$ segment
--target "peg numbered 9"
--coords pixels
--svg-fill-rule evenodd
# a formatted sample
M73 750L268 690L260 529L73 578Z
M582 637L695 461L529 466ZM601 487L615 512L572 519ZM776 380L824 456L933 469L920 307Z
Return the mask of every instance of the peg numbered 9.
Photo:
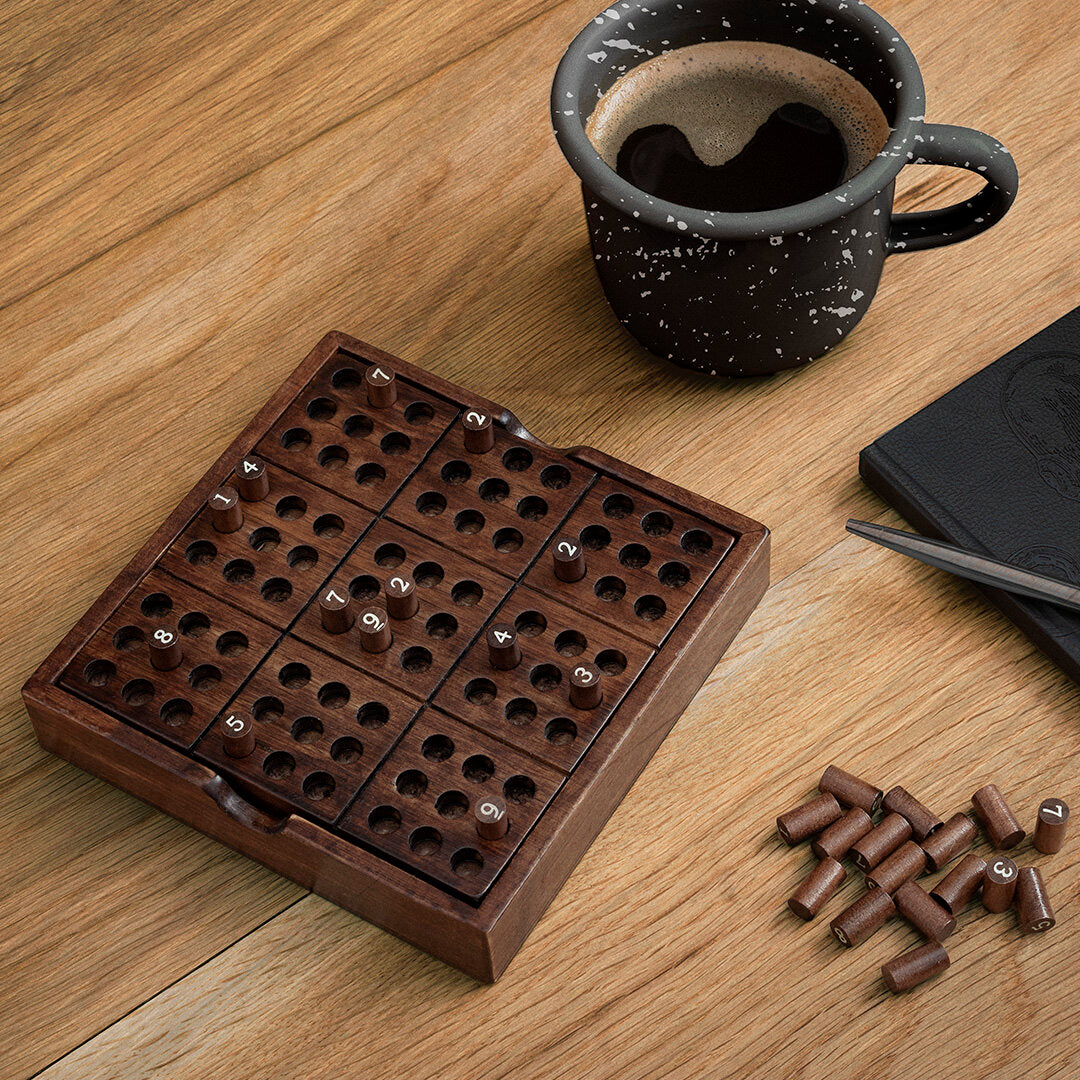
M357 619L361 648L368 653L382 653L388 650L393 642L393 634L390 628L388 617L385 611L375 606L368 606L361 611Z
M510 824L507 805L504 799L495 795L490 795L477 802L474 809L477 832L482 839L490 841L499 840L507 834Z

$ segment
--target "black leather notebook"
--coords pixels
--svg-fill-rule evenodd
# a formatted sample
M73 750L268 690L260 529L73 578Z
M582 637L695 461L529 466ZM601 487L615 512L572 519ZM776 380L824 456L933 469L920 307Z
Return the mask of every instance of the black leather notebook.
M1080 307L1066 315L884 435L860 453L860 473L867 484L902 514L917 530L989 556L1080 585ZM983 592L1076 681L1080 681L1080 617L1050 605L984 587Z

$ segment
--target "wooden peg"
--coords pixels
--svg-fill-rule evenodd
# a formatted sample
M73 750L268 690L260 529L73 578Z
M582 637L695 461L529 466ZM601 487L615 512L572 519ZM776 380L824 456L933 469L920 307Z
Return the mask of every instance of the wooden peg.
M162 627L155 630L149 640L149 651L151 663L156 670L163 671L173 670L181 664L183 657L182 647L179 633L175 627L166 628Z
M220 533L233 533L242 527L244 519L237 491L229 485L224 485L210 496L208 503L211 513L213 527Z
M387 611L389 617L398 620L409 619L415 615L419 607L419 602L414 581L410 576L403 574L394 574L385 585L384 592Z
M243 500L250 502L260 501L270 493L270 482L265 463L258 457L254 455L248 455L239 462L234 472L233 481L238 493Z
M489 660L491 667L497 670L511 670L520 664L522 657L517 634L515 628L507 623L496 623L489 628L486 634Z
M252 719L248 716L235 713L226 716L222 722L222 738L224 752L231 757L238 758L245 757L254 752L256 743Z
M397 388L395 372L386 364L377 364L365 370L364 379L364 385L366 389L368 402L371 407L380 409L389 407L397 401Z
M579 709L593 709L600 705L603 697L602 678L599 670L593 665L589 663L576 664L571 673L570 680L570 700L572 705Z
M340 589L332 585L324 589L319 598L319 607L322 626L330 634L342 634L348 632L353 626L355 619L351 597L347 589Z
M382 653L389 649L393 641L393 637L388 618L384 610L374 606L368 606L360 613L358 620L361 647L367 653Z
M475 807L474 812L477 833L482 839L491 841L501 839L508 831L510 822L505 801L500 796L486 796L478 801Z
M464 446L467 451L477 454L486 453L494 447L495 436L492 418L485 410L469 409L461 420L464 431Z
M562 581L569 583L581 580L586 574L586 565L583 546L580 541L575 538L567 536L561 536L556 542L553 548L554 571L557 578Z

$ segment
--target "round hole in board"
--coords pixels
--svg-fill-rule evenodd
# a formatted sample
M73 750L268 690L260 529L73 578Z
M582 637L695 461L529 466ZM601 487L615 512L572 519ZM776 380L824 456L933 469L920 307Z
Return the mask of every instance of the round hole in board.
M434 762L439 762L447 760L453 755L455 748L453 741L447 736L440 734L432 734L425 738L421 746L421 753L424 758Z
M662 598L651 593L640 597L635 603L634 610L636 615L644 621L655 621L660 619L666 614L666 605Z
M234 658L246 651L249 646L248 638L241 631L232 630L221 633L216 642L216 650L220 655L230 658Z
M470 508L459 511L455 516L453 521L455 530L466 535L473 535L482 530L485 524L485 518L479 511Z
M494 700L497 692L495 684L487 678L474 678L467 683L464 690L464 696L472 705L485 705Z
M661 537L671 533L674 523L669 515L661 511L653 511L648 513L642 518L641 527L645 534L651 537Z
M480 852L472 848L463 848L454 852L450 861L451 869L457 876L468 879L476 877L483 871L484 861Z
M451 599L457 606L474 606L479 603L483 596L483 588L473 580L464 580L456 583L451 590Z
M369 600L375 598L380 593L380 586L378 580L372 575L361 575L352 579L349 584L349 593L356 600Z
M373 421L367 416L363 414L352 414L343 421L342 430L345 435L350 438L363 438L371 434L373 427Z
M327 397L317 397L308 402L305 410L309 418L318 421L328 421L336 414L338 406L334 399Z
M617 519L622 519L633 513L634 505L633 500L626 494L619 492L607 495L602 502L602 510L605 515Z
M464 778L474 783L484 783L493 776L495 768L494 763L486 754L474 754L465 759L462 765L462 774Z
M609 675L619 675L627 668L627 660L624 654L616 649L603 649L595 656L595 664L602 673Z
M516 512L523 520L534 522L542 519L548 514L548 504L542 497L531 495L523 498L517 503Z
M462 817L468 811L469 802L464 793L456 790L451 790L443 793L436 799L435 806L437 813L441 816L448 819L454 819Z
M159 716L163 723L170 727L178 727L190 720L193 715L193 705L184 698L173 698L166 701L159 710Z
M257 699L250 708L251 715L256 722L265 723L275 722L284 716L284 705L281 700L271 695L264 695Z
M445 511L447 503L445 497L438 491L427 491L420 494L415 501L416 510L424 516L433 517L441 514Z
M423 588L433 588L439 585L444 578L444 571L438 563L431 561L425 561L414 567L413 578L416 585Z
M323 725L318 718L311 716L302 716L294 720L290 728L290 733L293 739L300 743L308 744L316 742L324 733Z
M199 664L190 671L188 677L189 684L198 692L208 692L213 689L221 682L222 674L219 668L211 664Z
M521 774L512 776L506 780L503 786L503 794L506 801L521 804L527 802L535 797L536 791L535 783L527 776Z
M392 431L383 436L380 442L380 448L385 455L392 456L399 456L407 453L411 446L411 439L402 432Z
M608 529L601 525L594 524L584 527L579 534L579 538L584 548L594 551L604 550L611 542L611 535Z
M690 571L686 565L677 561L671 561L662 565L657 572L658 581L667 588L682 588L690 582Z
M517 552L523 546L523 537L520 531L511 527L497 529L492 538L492 544L496 551L505 554Z
M460 485L466 483L471 478L472 472L471 467L464 460L454 459L443 465L440 474L443 481L449 485Z
M392 569L398 567L405 561L406 555L405 549L401 545L394 543L385 543L377 547L374 554L374 559L377 565L384 569Z
M348 461L348 451L343 447L336 444L331 444L320 449L316 459L318 464L322 467L329 470L335 470L344 468Z
M692 529L684 532L680 540L680 544L684 552L691 555L707 555L713 547L713 538L709 533L701 529Z
M575 630L563 630L554 638L554 647L559 654L565 657L573 657L581 655L588 646L587 638L580 632Z
M393 806L383 805L375 808L369 813L368 820L369 828L378 835L387 835L399 829L401 824L400 814Z
M278 673L278 681L288 689L297 689L307 685L311 678L311 671L305 664L298 662L290 662L282 666Z
M336 786L334 779L330 774L322 771L317 771L308 775L303 781L302 790L305 797L314 802L324 800L332 795Z
M331 759L340 764L353 764L361 759L363 752L363 747L360 741L350 736L345 736L335 740L330 749Z
M144 705L151 700L154 694L154 686L149 680L137 678L130 680L124 684L121 690L121 695L124 701L129 705L138 707Z
M275 512L278 517L284 520L294 520L303 516L307 510L307 504L304 499L296 495L286 495L275 504Z
M544 633L547 627L547 621L544 615L538 611L532 610L526 610L518 615L513 622L518 635L529 637L535 637Z
M386 479L386 469L374 461L363 464L356 469L354 475L355 482L361 487L374 487Z
M225 581L231 584L243 584L252 580L255 574L254 564L247 559L235 558L225 563L222 569L222 575Z
M330 380L333 388L338 389L352 389L360 386L362 382L362 375L358 369L351 367L345 367L339 369L334 372Z
M431 652L422 646L410 646L401 653L400 660L400 666L405 673L416 674L426 672L431 668L433 660Z
M287 564L292 568L299 571L306 571L312 569L318 563L319 557L317 550L313 547L308 545L298 545L290 550L286 557Z
M145 634L138 626L126 625L119 628L113 635L113 645L117 650L126 652L134 650L145 641Z
M405 407L403 415L407 423L414 426L422 426L427 424L434 416L434 409L429 403L422 401L414 401Z
M249 537L249 546L258 553L265 553L275 550L281 542L281 534L276 528L265 526L254 529Z
M407 798L419 799L426 791L428 786L428 778L422 771L415 769L410 769L399 773L394 782L397 792Z
M437 612L428 619L425 625L425 631L430 637L441 640L449 639L458 631L458 622L450 613Z
M478 486L478 493L481 499L489 503L498 503L504 501L509 495L509 486L503 479L495 477L486 479Z
M197 611L185 613L178 621L178 629L183 636L193 638L199 638L205 635L210 629L210 620L204 613Z
M274 751L265 758L262 764L263 773L272 779L285 779L295 770L295 759L286 751Z
M282 448L289 452L299 452L310 446L312 439L311 433L302 427L291 427L281 434L280 441Z
M419 856L425 857L435 854L440 850L442 843L441 834L434 828L430 826L423 826L414 830L409 836L409 845L412 852Z
M533 455L526 447L514 446L505 451L502 457L502 462L505 468L511 471L521 472L530 468L533 462Z
M350 698L350 691L343 683L334 681L323 684L318 691L317 698L321 706L328 709L334 709L343 708L348 702Z
M260 593L263 599L270 603L284 603L292 596L292 584L284 577L273 577L266 580L260 588Z
M216 546L208 540L196 540L187 545L184 555L185 559L190 565L199 567L209 565L216 557L218 552Z
M344 523L341 517L335 514L327 513L317 517L313 524L313 532L317 537L329 539L339 537L344 530Z
M542 692L550 692L555 690L560 684L562 680L562 672L555 664L539 664L532 668L529 675L530 684L536 689Z
M594 587L595 595L604 602L615 602L620 600L625 596L626 586L620 577L608 575L598 579Z
M86 664L83 670L82 676L85 682L92 686L103 687L116 675L116 666L110 661L103 659L95 659Z
M161 618L169 614L173 606L171 598L163 592L153 592L144 597L140 604L141 613L150 618Z
M557 717L547 723L544 732L546 740L554 746L566 746L572 744L577 736L577 727L573 721L565 717Z
M571 473L564 465L553 464L545 467L541 472L540 477L542 485L551 490L560 490L568 486L571 481Z
M649 549L644 545L636 543L630 543L622 547L618 555L618 559L621 565L630 569L641 569L649 563L651 556Z
M376 729L385 725L389 719L389 708L381 702L373 701L363 704L357 711L356 719L359 726L368 729Z
M520 727L529 724L536 718L538 710L536 704L530 699L522 697L517 697L508 702L505 708L505 718L511 725Z

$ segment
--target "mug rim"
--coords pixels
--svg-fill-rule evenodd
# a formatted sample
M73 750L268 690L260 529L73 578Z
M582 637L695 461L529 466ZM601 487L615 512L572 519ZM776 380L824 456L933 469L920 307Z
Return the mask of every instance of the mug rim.
M551 118L558 145L587 190L618 210L634 217L637 221L677 235L692 235L708 239L747 239L790 233L816 227L837 219L876 196L890 184L912 157L911 148L925 119L925 90L919 65L905 40L886 19L860 0L809 0L808 13L829 17L872 38L884 39L893 51L880 46L877 51L897 88L896 123L885 146L868 165L845 183L816 198L774 210L742 213L716 212L690 207L651 196L624 179L602 159L585 133L586 116L579 107L579 91L589 54L599 50L612 29L601 10L570 42L555 72L550 101ZM648 10L664 15L681 6L677 0L652 0Z

